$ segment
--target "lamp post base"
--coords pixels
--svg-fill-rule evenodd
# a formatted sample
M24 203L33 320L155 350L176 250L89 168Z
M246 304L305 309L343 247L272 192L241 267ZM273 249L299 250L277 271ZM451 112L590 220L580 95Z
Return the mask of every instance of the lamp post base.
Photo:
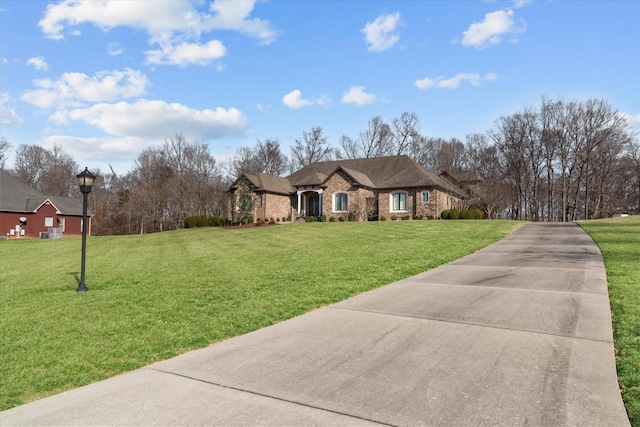
M90 291L84 283L80 283L77 288L76 291L77 292L85 292Z

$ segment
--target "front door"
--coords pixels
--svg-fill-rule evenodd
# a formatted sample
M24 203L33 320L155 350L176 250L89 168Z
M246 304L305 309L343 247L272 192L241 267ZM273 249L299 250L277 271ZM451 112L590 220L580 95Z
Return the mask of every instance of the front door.
M307 216L311 216L316 217L320 216L319 209L319 196L321 196L317 193L313 193L308 196L308 207Z

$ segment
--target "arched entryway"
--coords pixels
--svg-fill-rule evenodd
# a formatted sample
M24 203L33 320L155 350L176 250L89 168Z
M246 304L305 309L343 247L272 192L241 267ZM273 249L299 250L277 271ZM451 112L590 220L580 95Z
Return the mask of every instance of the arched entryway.
M298 201L297 217L301 218L308 217L319 217L322 213L322 189L318 188L311 189L299 190L297 191Z

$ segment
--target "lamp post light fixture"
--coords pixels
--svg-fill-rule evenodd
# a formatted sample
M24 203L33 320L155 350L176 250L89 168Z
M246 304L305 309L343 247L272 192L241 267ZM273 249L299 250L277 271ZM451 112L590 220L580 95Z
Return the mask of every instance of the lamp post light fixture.
M89 290L85 283L85 272L86 250L87 211L88 195L91 192L92 186L97 176L93 175L85 166L85 170L76 176L78 180L79 187L83 195L83 212L82 235L81 273L80 280L76 292L85 292Z

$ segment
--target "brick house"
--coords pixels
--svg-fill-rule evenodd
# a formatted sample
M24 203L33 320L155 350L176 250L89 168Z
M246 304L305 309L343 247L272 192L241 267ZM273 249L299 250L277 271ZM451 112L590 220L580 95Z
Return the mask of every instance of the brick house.
M82 235L82 200L68 197L56 196L47 196L20 181L4 171L0 171L0 238L25 237L36 238L53 229L58 233L65 235ZM86 234L90 235L91 227L91 219L89 215Z
M233 201L243 197L253 213L253 218L281 218L290 215L295 218L316 217L322 216L347 219L350 213L356 220L366 220L396 217L428 217L439 218L442 211L457 207L466 196L466 192L454 183L427 170L406 156L387 157L319 162L308 165L284 178L264 174L254 175L244 174L228 189ZM233 219L233 207L229 216ZM237 209L238 203L231 204Z

